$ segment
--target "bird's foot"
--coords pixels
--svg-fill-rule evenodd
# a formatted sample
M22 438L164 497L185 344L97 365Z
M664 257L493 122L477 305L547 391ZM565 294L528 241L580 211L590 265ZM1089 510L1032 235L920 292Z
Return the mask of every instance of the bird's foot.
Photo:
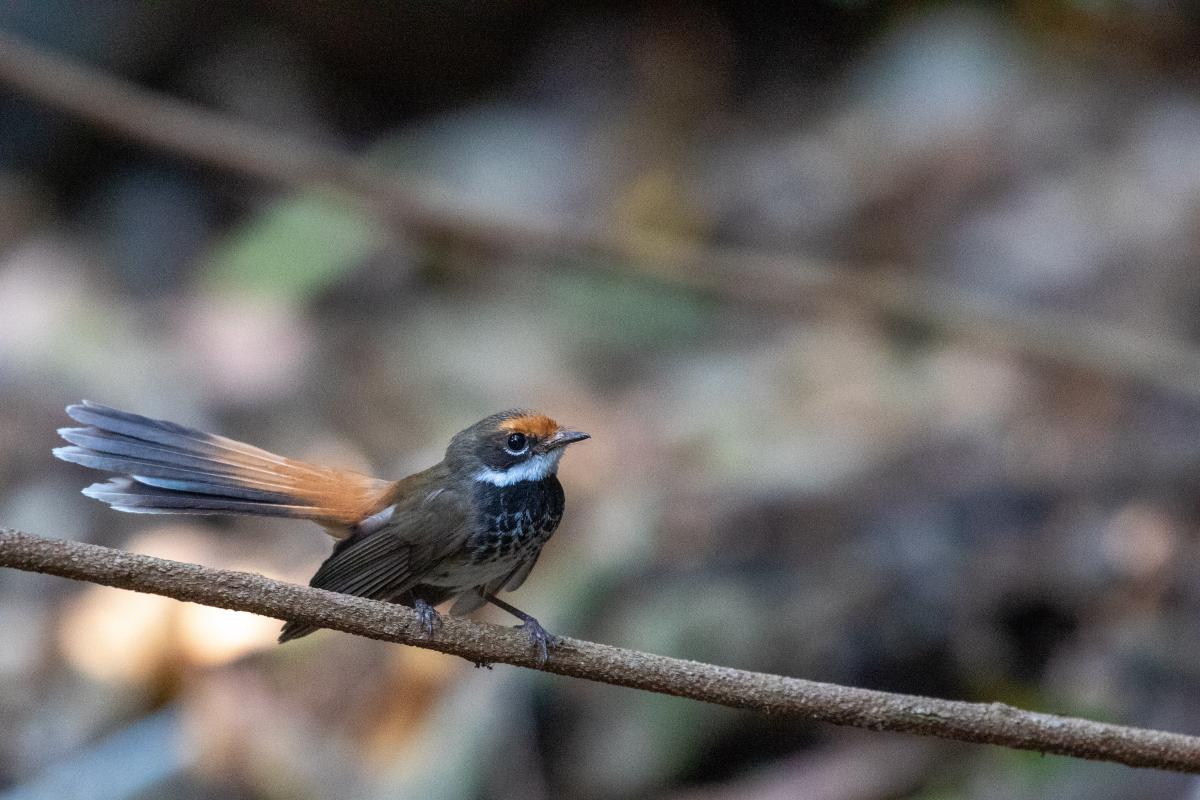
M543 665L548 658L549 650L559 645L560 639L546 631L540 624L537 619L491 594L485 594L484 597L486 601L522 620L522 624L515 627L525 631L529 638L531 643L538 653L538 666Z
M538 652L538 662L539 666L545 663L548 658L549 650L557 646L560 641L558 637L546 631L536 619L530 616L526 616L523 623L515 628L524 630L529 638L532 645Z
M413 608L418 616L419 624L421 628L427 637L432 637L437 629L441 626L442 622L440 616L436 610L422 599L418 598L413 602Z

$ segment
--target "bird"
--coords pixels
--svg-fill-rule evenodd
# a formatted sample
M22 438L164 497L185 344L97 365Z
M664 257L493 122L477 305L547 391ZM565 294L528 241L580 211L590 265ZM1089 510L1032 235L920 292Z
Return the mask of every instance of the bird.
M226 437L85 401L67 406L66 415L84 427L64 427L57 432L69 445L52 450L58 459L115 474L82 490L84 494L122 512L157 514L248 515L312 520L338 541L310 581L310 586L413 607L425 634L431 637L442 620L434 607L453 599L450 615L462 615L490 603L519 619L541 664L559 641L532 616L496 596L522 586L564 515L565 493L555 473L567 446L590 438L589 434L564 427L546 415L520 408L492 414L453 436L440 463L395 482L289 458ZM278 637L281 643L313 633L315 626L288 620Z

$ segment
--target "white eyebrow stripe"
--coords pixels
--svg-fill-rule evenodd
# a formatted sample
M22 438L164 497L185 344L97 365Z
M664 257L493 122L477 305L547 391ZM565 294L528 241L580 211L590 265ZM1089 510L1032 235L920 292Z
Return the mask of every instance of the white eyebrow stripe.
M534 455L522 463L514 465L506 470L497 470L485 467L479 470L474 476L477 481L486 482L498 487L510 486L520 482L529 481L540 481L555 472L563 451L559 449L547 453Z

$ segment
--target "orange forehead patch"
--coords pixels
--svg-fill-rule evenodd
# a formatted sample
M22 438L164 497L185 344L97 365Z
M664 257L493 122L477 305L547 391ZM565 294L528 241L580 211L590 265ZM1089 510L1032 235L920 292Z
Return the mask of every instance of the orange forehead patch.
M539 414L527 414L503 421L499 426L501 430L523 433L528 436L544 439L552 435L561 428L559 424L547 416Z

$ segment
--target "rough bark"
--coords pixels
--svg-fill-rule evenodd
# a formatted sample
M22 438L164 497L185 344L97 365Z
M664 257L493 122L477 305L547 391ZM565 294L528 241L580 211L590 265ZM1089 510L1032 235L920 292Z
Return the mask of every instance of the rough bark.
M772 714L787 715L881 731L897 731L1176 771L1200 773L1200 738L1027 711L999 703L973 703L897 694L754 672L655 655L566 638L541 668L547 672ZM49 539L10 529L0 529L0 565L315 625L382 640L432 649L476 661L538 668L536 656L523 632L448 616L432 638L422 634L415 613L404 607L281 582L258 575L171 561L73 541Z

